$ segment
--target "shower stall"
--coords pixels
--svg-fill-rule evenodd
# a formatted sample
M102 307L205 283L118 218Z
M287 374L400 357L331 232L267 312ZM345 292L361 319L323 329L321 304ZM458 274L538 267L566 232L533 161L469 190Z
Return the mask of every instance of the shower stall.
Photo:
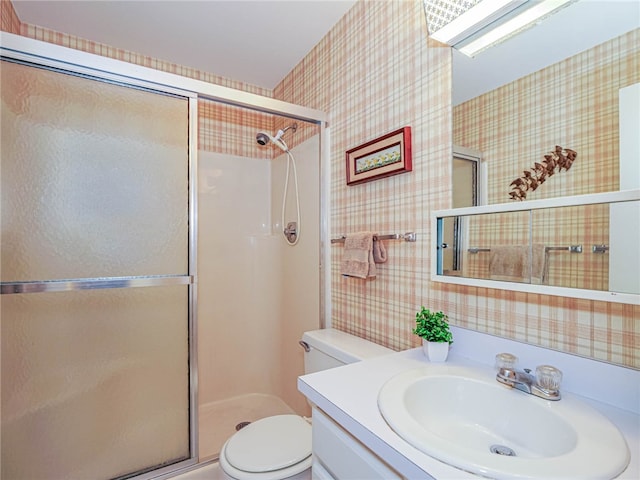
M306 415L306 403L296 389L296 376L303 374L303 351L297 343L304 331L319 328L319 308L320 197L319 126L313 123L297 120L297 129L286 131L287 152L269 142L262 146L256 140L256 132L283 129L292 122L286 117L200 100L198 262L199 293L198 306L200 452L201 458L215 458L223 444L236 430L237 426L271 415L295 412ZM285 226L299 216L301 228L295 245L291 245L283 234ZM287 164L291 162L290 155L295 158L299 190L296 196L291 164L287 183Z
M302 355L296 342L302 332L322 325L324 255L320 239L327 235L321 185L327 179L322 170L327 135L322 112L21 37L1 33L2 117L0 278L2 478L154 478L216 458L222 442L233 433L235 424L282 412L306 413L306 405L296 390L296 376L302 373ZM295 195L285 193L288 156L295 156L300 186L298 223L305 226L294 247L282 235L281 207L295 216ZM295 121L298 129L286 132L286 150L256 143L256 133L284 130Z

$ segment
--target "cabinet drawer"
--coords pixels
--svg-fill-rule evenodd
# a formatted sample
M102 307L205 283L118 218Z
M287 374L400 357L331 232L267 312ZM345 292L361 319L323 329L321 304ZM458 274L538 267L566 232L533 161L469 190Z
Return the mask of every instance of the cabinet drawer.
M372 480L378 479L385 480L400 478L402 477L366 447L319 409L313 408L312 445L315 461L319 462L330 475L337 480L359 480L363 479ZM325 478L319 475L318 478Z

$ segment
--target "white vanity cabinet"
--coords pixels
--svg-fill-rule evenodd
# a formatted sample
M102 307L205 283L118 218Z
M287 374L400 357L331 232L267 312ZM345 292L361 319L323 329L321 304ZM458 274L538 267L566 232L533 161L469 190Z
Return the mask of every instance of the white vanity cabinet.
M482 477L454 467L426 454L411 445L394 432L380 413L378 398L381 390L390 380L407 371L425 368L428 363L420 347L298 377L298 389L313 405L312 445L314 458L312 478L318 480L418 479L457 480L478 480ZM549 363L562 369L564 376L564 394L578 396L612 421L623 434L631 453L631 460L627 468L617 479L636 480L640 478L640 418L638 410L640 403L640 371L595 361L452 326L455 342L444 368L459 366L492 369L496 352L514 352L526 366Z
M361 479L374 480L378 479L383 480L399 479L403 477L394 470L359 441L318 408L314 406L312 416L313 420L312 427L312 445L313 455L312 480L352 480Z

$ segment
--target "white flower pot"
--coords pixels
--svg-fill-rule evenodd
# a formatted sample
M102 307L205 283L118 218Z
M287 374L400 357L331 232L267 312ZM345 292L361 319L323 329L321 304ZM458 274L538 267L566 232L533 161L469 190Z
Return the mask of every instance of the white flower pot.
M423 339L423 349L424 353L431 362L445 362L447 359L450 346L448 342L429 342Z

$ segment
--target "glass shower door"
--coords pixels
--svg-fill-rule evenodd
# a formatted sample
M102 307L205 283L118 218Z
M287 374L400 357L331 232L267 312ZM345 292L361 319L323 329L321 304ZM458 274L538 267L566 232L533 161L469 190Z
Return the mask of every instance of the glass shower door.
M1 199L0 276L3 284L0 299L1 347L1 478L6 479L77 479L124 478L194 457L190 428L192 393L190 382L190 317L193 311L193 273L189 255L193 237L190 226L189 98L171 95L3 60L1 66Z

